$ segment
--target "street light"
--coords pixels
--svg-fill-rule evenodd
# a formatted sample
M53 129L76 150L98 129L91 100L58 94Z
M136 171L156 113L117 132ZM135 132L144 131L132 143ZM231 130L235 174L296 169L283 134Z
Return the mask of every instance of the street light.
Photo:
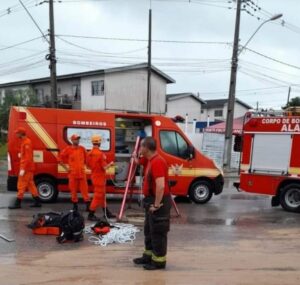
M282 17L284 15L282 14L277 14L275 15L261 23L252 35L248 40L245 45L244 44L240 50L239 49L238 55L240 55L240 54L246 47L252 39L257 32L259 31L262 26L268 22L276 20Z
M272 21L276 20L282 17L282 14L278 14L273 16L262 23L255 31L243 47L239 51L239 38L240 18L241 6L242 0L238 0L237 3L236 19L233 49L231 68L230 84L229 91L227 109L226 125L225 134L224 150L223 157L223 168L226 170L230 170L231 159L232 137L233 126L234 112L235 96L236 90L236 84L238 61L238 56L241 52L248 44L261 27L266 23Z

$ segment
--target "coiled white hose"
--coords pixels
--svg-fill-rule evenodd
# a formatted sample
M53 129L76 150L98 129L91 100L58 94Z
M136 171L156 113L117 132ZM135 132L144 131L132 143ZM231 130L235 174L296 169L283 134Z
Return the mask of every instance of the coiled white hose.
M123 244L124 243L133 243L133 242L136 238L136 233L141 232L138 228L131 224L117 223L111 225L113 226L110 230L111 231L104 235L91 236L88 238L89 242L90 242L96 245L107 246L108 244L117 243ZM92 227L86 227L84 231L87 234L92 234L94 233L91 228Z

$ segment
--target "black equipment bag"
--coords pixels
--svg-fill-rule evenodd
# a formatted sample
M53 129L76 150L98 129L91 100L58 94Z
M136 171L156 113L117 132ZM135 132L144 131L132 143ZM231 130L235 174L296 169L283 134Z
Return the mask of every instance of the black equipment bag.
M85 225L83 216L77 211L70 210L70 211L64 214L62 214L60 225L61 233L57 238L57 242L62 243L69 241L71 241L78 242L83 240L83 232Z

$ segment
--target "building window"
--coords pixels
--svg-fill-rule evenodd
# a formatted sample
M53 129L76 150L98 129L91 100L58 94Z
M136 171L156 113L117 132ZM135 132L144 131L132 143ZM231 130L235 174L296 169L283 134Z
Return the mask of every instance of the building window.
M204 112L203 108L202 110L201 108L201 114L205 113Z
M72 87L72 95L74 99L74 101L79 101L81 98L81 94L80 85L78 84L73 84Z
M214 112L214 116L217 117L223 117L223 110L221 109L219 110L215 110Z
M104 95L104 80L101 80L97 81L93 81L91 82L92 92L92 96L97 96Z
M61 87L58 87L57 90L57 94L60 95L61 93Z
M36 88L38 89L35 89L36 95L39 102L40 103L45 103L44 89L40 88Z

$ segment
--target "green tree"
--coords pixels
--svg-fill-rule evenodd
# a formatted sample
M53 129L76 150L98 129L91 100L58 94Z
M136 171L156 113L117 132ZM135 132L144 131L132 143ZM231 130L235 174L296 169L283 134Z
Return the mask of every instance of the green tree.
M285 109L289 107L300 107L300 97L295 97L291 99L290 100L284 107L281 108Z
M5 139L3 135L3 129L4 131L8 130L8 126L9 114L11 106L32 106L37 105L38 101L35 94L33 89L31 88L25 88L27 89L17 90L18 91L10 90L6 90L5 95L3 102L0 106L0 124L1 128L0 133L0 137L1 141L4 141Z

